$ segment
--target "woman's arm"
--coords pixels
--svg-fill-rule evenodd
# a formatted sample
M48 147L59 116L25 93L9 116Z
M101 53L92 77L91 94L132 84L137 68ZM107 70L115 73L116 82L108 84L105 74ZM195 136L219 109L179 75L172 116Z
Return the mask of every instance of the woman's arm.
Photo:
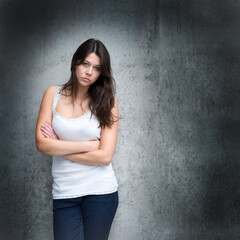
M58 86L52 86L47 89L44 94L43 97L41 104L38 118L36 128L36 144L38 151L39 151L52 156L62 156L68 154L91 151L97 150L99 145L99 141L66 141L50 138L46 138L43 134L41 130L41 125L44 125L44 123L48 123L48 125L52 126L52 105L54 97L58 88Z
M76 162L88 165L109 165L112 159L116 147L118 131L118 105L116 100L115 99L115 104L112 110L112 112L115 117L114 116L114 121L115 121L111 127L108 127L102 128L101 133L101 138L100 143L99 150L89 152L85 153L72 154L64 156L65 158L73 161Z

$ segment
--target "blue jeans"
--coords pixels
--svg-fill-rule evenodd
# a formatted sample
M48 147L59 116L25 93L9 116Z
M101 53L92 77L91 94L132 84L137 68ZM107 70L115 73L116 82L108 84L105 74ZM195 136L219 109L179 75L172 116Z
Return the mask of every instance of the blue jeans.
M54 240L107 240L109 235L110 230L118 205L119 198L118 197L118 191L109 194L93 195L88 195L86 196L68 199L53 199L53 220Z

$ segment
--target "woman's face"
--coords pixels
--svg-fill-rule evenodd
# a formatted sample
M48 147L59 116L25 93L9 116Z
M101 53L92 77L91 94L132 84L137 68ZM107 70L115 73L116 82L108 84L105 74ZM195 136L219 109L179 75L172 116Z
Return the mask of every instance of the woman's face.
M78 81L79 84L84 87L88 87L92 84L97 80L101 73L100 64L101 66L101 60L99 56L98 56L93 52L86 57L82 64L78 65L76 68L76 74Z

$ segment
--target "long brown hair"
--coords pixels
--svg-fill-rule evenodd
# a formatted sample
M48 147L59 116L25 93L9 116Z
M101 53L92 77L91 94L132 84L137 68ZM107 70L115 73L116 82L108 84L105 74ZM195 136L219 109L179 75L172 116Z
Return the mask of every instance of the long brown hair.
M78 82L75 71L77 66L83 63L85 59L89 54L93 52L100 57L101 63L100 70L101 68L101 73L98 79L89 87L88 92L90 98L89 105L90 113L95 115L100 123L100 127L111 126L115 120L111 111L115 103L114 99L115 89L115 81L112 76L112 73L110 61L110 56L106 48L102 42L98 40L94 39L89 39L78 47L72 58L71 67L71 74L70 78L68 82L62 85L63 86L62 90L70 90L69 95L74 103L75 98L76 100L78 89Z

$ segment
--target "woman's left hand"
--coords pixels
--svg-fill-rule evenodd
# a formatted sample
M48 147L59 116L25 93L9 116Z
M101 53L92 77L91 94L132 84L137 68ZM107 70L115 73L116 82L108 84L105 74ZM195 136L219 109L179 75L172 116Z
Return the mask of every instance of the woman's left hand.
M49 124L45 123L43 124L42 124L40 128L41 132L44 136L44 137L54 139L58 139L58 137L53 129Z

